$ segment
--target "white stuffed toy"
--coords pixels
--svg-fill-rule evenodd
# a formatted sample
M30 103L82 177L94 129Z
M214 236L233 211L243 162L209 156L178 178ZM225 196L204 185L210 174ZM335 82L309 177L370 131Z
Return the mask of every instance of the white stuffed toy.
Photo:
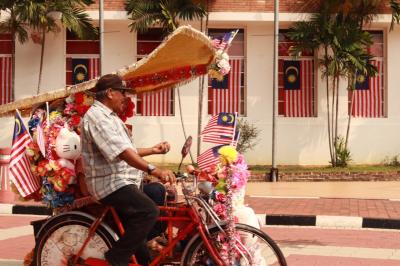
M66 128L60 130L59 134L56 139L55 150L56 154L61 158L57 160L61 167L64 167L69 169L73 172L73 176L76 177L75 170L75 165L70 160L75 161L79 157L81 153L81 149L80 138L77 133L71 131ZM72 184L76 183L76 178L73 178L67 183Z
M80 138L78 134L65 128L63 128L59 133L56 139L56 143L55 148L57 155L61 158L73 160L75 160L79 157L81 153L81 149Z

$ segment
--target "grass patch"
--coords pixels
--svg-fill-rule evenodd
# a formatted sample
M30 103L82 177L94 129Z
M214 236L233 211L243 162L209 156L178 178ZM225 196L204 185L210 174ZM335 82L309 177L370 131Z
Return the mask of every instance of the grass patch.
M306 166L286 165L282 165L278 166L279 172L284 173L307 172L324 172L328 173L333 172L331 173L340 172L395 172L400 171L400 166L391 166L380 164L382 165L350 165L346 167L339 167L335 168L328 166ZM265 174L270 172L271 166L269 165L249 165L250 171L255 174ZM177 171L178 165L180 164L165 164L161 167L169 169L173 171ZM185 168L185 165L182 165L181 170L182 172Z

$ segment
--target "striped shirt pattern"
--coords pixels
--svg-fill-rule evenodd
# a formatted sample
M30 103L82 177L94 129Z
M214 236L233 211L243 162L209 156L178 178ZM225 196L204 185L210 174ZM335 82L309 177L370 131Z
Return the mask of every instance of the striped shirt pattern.
M129 148L136 150L133 142L129 135L128 130L120 118L106 106L96 100L95 102L87 112L83 119L81 134L83 164L84 168L86 184L91 195L98 199L102 199L122 187L133 184L139 187L142 179L142 171L132 167L118 157L122 152Z

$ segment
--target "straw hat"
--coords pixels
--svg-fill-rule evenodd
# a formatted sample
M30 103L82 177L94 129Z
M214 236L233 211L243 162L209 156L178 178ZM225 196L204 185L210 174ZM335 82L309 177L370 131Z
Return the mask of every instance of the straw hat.
M119 75L135 93L157 90L179 86L207 73L207 68L213 61L215 57L215 51L209 38L201 32L189 26L181 26L170 35L151 53L146 57L131 65L118 70L113 73ZM53 101L57 99L63 98L75 93L89 90L95 87L98 78L96 78L76 85L57 90L51 91L27 98L22 99L0 106L0 116L5 116L14 115L14 110L17 109L26 114L30 112L33 107L41 103Z

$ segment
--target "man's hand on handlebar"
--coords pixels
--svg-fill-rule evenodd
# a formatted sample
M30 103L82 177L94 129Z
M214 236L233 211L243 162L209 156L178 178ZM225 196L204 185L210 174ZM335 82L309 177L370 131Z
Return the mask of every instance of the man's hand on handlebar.
M163 169L157 168L150 174L158 178L162 183L166 183L175 184L176 182L176 177L174 173L170 170Z
M159 143L155 145L150 149L152 149L152 153L155 154L166 154L170 149L170 144L166 141Z

